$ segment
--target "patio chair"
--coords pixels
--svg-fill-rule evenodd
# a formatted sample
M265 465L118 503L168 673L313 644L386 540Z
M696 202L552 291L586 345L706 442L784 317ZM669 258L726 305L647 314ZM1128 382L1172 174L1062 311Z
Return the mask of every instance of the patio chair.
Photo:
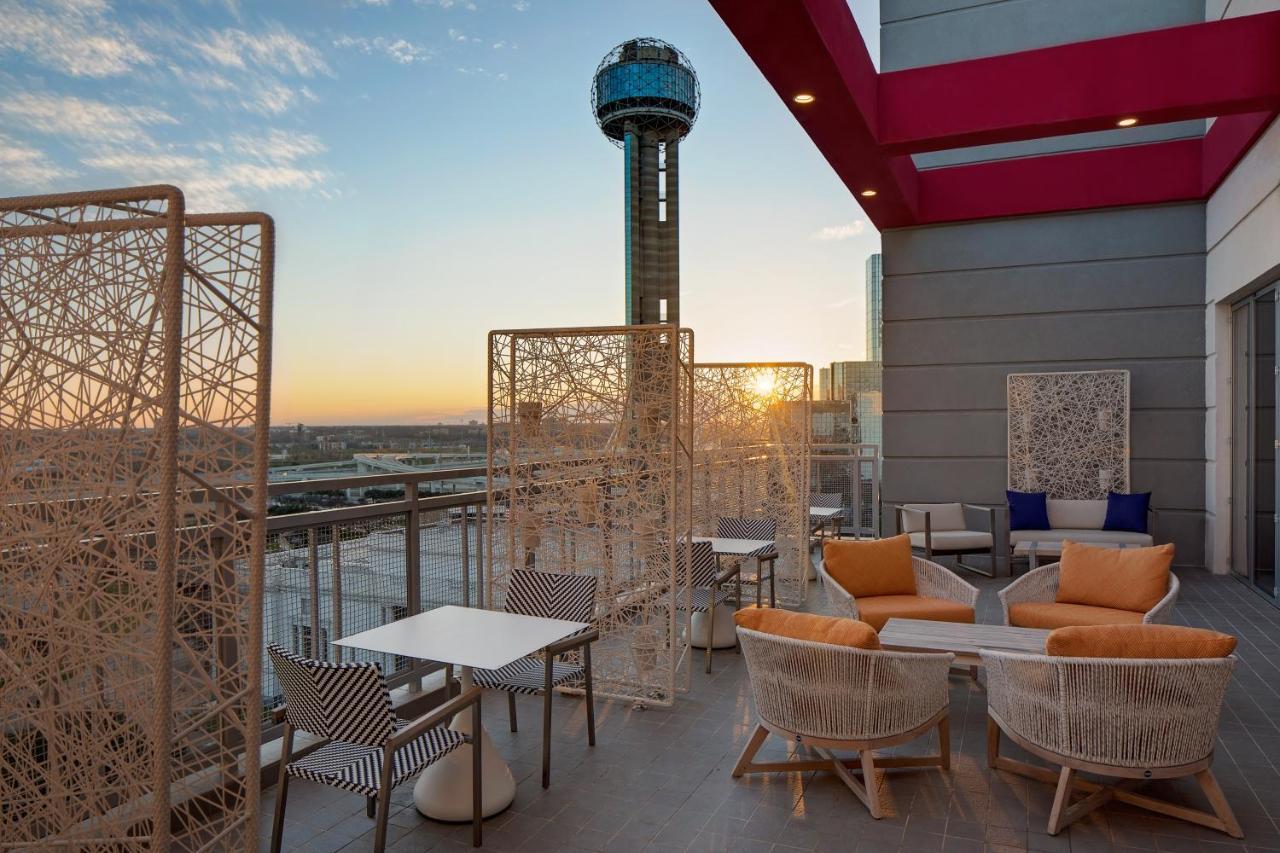
M591 653L591 645L599 636L593 627L547 647L539 654L520 659L496 670L475 669L472 676L477 686L507 693L510 727L511 732L518 731L516 695L541 695L543 699L542 787L549 787L550 771L552 696L557 687L581 684L585 693L589 746L596 746ZM504 606L504 611L525 615L581 622L593 622L595 606L596 577L518 569L513 571ZM574 651L581 651L581 664L557 658Z
M878 631L893 617L967 623L973 623L978 590L947 568L912 554L909 540L905 534L890 539L829 541L824 546L824 556L818 569L832 611L840 615L866 622Z
M1241 839L1243 833L1211 769L1222 703L1235 662L1233 637L1210 631L1163 625L1065 627L1050 634L1045 655L981 650L987 674L988 718L988 766L1057 785L1046 829L1050 835L1112 800L1202 825ZM1193 776L1210 803L1211 813L1133 791L1142 782ZM1054 769L1004 757L999 753L1002 734L1033 756L1054 765ZM1079 771L1120 780L1112 786L1078 778ZM1087 795L1072 805L1075 790Z
M913 550L919 553L927 560L933 561L935 556L955 556L957 567L988 577L995 577L997 565L995 547L996 509L960 503L934 503L930 504L903 504L895 507L898 532L907 534L910 538ZM972 529L965 518L965 510L981 513L987 517L987 531ZM962 560L963 555L989 555L991 570L987 572Z
M863 623L834 617L752 608L735 615L759 721L731 774L736 779L745 773L831 771L865 804L873 818L881 818L879 768L950 766L948 674L953 654L892 652L880 650L876 632ZM788 743L814 750L819 758L762 762L753 759L771 733ZM940 748L937 755L874 757L874 750L914 740L937 728ZM838 750L857 751L857 759L845 759L833 754Z
M1141 559L1150 551L1165 551L1171 561L1173 545L1165 545L1150 549L1103 549L1066 542L1064 546L1064 559L1069 563L1081 553L1096 559L1097 555L1087 553L1101 551L1106 561L1100 570L1084 576L1063 591L1061 582L1063 562L1055 563L1030 571L998 591L1005 625L1049 629L1082 625L1156 623L1170 623L1180 588L1178 577L1166 567L1164 572L1129 582L1119 580L1125 577L1124 567Z
M715 644L715 611L717 607L733 599L733 595L721 587L730 574L737 571L736 566L722 578L718 574L714 551L710 542L691 542L690 563L690 576L691 598L688 627L689 637L692 643L694 614L703 613L707 618L707 643L705 653L705 672L711 673L713 649ZM678 597L677 606L684 610L684 600ZM741 606L741 601L736 601L737 606Z
M810 517L810 534L818 533L819 548L826 538L827 525L832 525L834 538L840 538L843 521L843 512L832 516ZM822 508L839 509L843 507L843 493L836 493L810 492L810 506Z
M717 521L715 537L737 539L764 540L775 542L777 526L776 520L769 518L720 517ZM741 586L743 582L756 585L756 605L762 604L762 588L764 580L764 566L768 564L769 599L771 608L776 606L775 575L774 571L779 554L775 545L742 557L741 562L748 557L755 557L757 561L757 572L744 575L740 570L736 576L737 586L737 599L741 607Z
M398 720L378 662L333 663L303 658L270 643L266 649L284 693L285 704L272 712L276 723L284 722L278 791L272 831L271 853L280 851L290 777L304 779L364 795L368 817L376 819L374 850L379 853L385 849L391 790L467 742L472 745L473 846L481 845L482 825L481 739L442 726L467 707L472 708L472 731L481 732L481 690L472 688L412 721ZM292 753L294 735L297 729L328 740L324 746L295 759Z

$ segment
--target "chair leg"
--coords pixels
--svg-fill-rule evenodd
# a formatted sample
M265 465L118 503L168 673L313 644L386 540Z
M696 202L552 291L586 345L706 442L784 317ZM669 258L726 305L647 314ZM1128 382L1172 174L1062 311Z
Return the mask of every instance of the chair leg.
M757 558L756 571L756 606L758 610L762 605L763 577L764 562Z
M1001 733L998 725L992 717L988 716L987 721L987 766L994 769L997 765L999 757L999 751L1000 737Z
M372 819L376 817L377 798L373 796L366 796L366 814L367 818Z
M588 730L589 746L596 746L596 741L592 665L590 643L582 647L584 667L585 693Z
M390 798L392 785L394 750L383 747L383 763L379 791L377 799L377 813L374 844L374 853L384 853L386 844L387 827L389 816Z
M882 815L880 805L879 786L877 781L872 749L865 749L860 752L860 757L863 773L863 783L866 792L868 809L873 819L880 819Z
M1196 773L1195 777L1210 803L1214 813L1222 823L1224 831L1229 835L1235 838L1243 838L1243 832L1211 769L1207 768Z
M271 846L271 853L278 853L281 849L284 817L288 790L289 779L286 769L291 759L293 736L293 729L289 723L285 722L283 731L282 744L282 751L279 766L279 775L277 800L274 815Z
M718 608L717 603L717 587L714 583L710 588L710 601L707 613L707 622L708 626L705 653L705 673L709 674L712 670L712 661L715 621L715 612ZM692 629L692 620L690 620L690 632Z
M770 604L771 608L776 608L776 590L775 586L776 560L770 560L769 564L770 572L769 580L770 592Z
M950 770L950 746L949 717L945 716L938 722L938 730L940 762L940 767L945 770Z
M1074 781L1075 769L1063 766L1060 771L1057 787L1048 821L1047 831L1049 835L1057 835L1062 828L1064 815L1068 807Z
M510 731L514 733L518 731L517 713L515 692L507 691Z
M543 732L542 755L542 788L549 788L550 774L551 722L553 687L553 656L547 651L544 682Z
M472 708L472 773L473 801L473 847L480 847L482 843L482 827L483 817L481 735L482 727L480 699L478 697Z
M758 725L739 757L731 774L732 778L740 778L751 765L753 759L770 733L763 725Z

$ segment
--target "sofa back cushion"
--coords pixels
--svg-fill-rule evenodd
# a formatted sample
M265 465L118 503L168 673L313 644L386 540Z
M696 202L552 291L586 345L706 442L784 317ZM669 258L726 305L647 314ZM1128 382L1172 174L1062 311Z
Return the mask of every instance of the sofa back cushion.
M1085 500L1047 499L1048 520L1051 528L1067 528L1103 530L1107 515L1108 500Z
M1146 534L1148 530L1148 516L1151 492L1127 494L1111 492L1108 496L1104 525L1104 529L1110 531L1125 531Z
M1059 603L1079 604L1145 613L1157 604L1168 591L1170 568L1175 551L1172 544L1143 548L1110 548L1091 546L1065 540L1063 544L1060 565L1060 579L1055 601Z
M1011 530L1043 530L1049 528L1046 493L1042 492L1021 492L1007 489L1006 493L1009 512L1009 524Z
M824 566L831 578L855 598L885 595L916 595L916 588L909 535L902 534L891 538L876 540L828 540L823 547Z
M1210 630L1171 625L1131 624L1125 625L1082 626L1059 628L1051 632L1046 642L1046 653L1054 656L1100 658L1184 659L1219 658L1230 655L1238 643L1234 636Z
M801 640L871 650L877 650L881 648L876 631L870 625L853 619L767 608L750 607L736 612L734 618L738 626L759 632Z
M923 532L925 528L925 513L929 513L929 523L931 531L958 531L966 529L962 505L958 503L943 503L941 504L909 504L903 505L904 512L901 513L902 525L902 533Z

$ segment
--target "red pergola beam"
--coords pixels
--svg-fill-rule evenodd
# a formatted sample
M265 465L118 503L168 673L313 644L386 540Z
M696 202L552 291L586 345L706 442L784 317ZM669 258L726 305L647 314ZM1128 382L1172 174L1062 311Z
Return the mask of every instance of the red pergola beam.
M1138 117L1143 125L1280 109L1280 15L1278 11L881 74L879 79L878 140L886 152L899 153L939 150L1109 129L1122 117Z

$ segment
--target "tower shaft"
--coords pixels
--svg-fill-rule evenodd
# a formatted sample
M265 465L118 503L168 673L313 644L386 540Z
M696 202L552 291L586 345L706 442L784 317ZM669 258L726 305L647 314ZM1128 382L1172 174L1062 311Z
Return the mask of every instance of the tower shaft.
M651 131L628 127L624 139L625 189L626 322L630 324L679 323L678 168L678 141Z

